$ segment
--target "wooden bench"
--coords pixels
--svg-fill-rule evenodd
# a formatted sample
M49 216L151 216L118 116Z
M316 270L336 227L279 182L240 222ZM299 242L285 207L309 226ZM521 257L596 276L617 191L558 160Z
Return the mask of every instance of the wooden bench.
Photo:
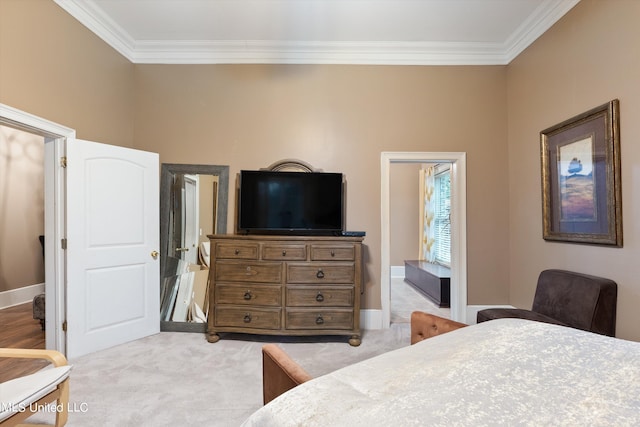
M405 260L405 281L411 285L428 298L440 307L450 307L450 280L451 274L449 268L439 265L417 260Z

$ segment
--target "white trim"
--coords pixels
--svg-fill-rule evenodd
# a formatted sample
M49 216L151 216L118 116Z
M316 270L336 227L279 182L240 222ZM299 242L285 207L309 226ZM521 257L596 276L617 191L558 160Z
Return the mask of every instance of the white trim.
M128 33L117 24L99 7L93 1L81 0L54 0L59 6L126 58L134 62L136 42Z
M382 311L378 309L362 309L360 312L360 322L361 328L365 330L369 330L384 329Z
M382 322L383 328L388 328L390 324L390 182L390 169L391 163L420 163L449 162L453 165L451 171L452 175L451 201L452 205L451 232L451 302L451 319L465 323L467 318L467 256L466 213L466 153L462 152L381 152L381 270L380 275L381 289Z
M245 41L195 41L148 41L138 42L132 57L127 58L135 63L152 64L243 64L251 63L272 64L342 64L375 65L507 65L503 45L491 43L440 42L294 42L249 40Z
M577 4L580 0L547 0L540 5L534 14L503 43L467 42L412 42L408 41L390 42L315 41L235 40L222 41L190 40L173 41L159 40L136 40L106 14L94 1L82 0L54 0L58 5L131 62L145 64L232 64L253 63L276 64L340 64L403 65L506 65Z
M404 278L405 276L405 267L403 266L391 266L390 269L391 278Z
M31 302L35 296L45 292L45 283L37 284L0 292L0 309L6 308L26 303Z
M561 1L551 0L544 0L538 7L534 13L530 15L526 21L506 40L505 45L504 53L507 65L523 51L550 28L573 7L578 4L580 0L565 0Z
M383 315L382 310L374 309L362 309L360 317L360 322L362 329L366 330L383 329ZM476 324L477 315L478 311L493 308L515 308L514 306L508 305L468 305L466 308L466 321L463 323L472 324Z
M45 235L53 237L45 239L45 292L49 302L46 306L46 348L58 350L64 354L66 350L65 334L62 329L62 323L66 314L65 307L65 256L60 244L55 244L65 237L64 222L64 170L57 159L64 155L64 146L66 138L75 138L76 131L72 129L0 103L0 123L25 131L37 134L45 137Z
M51 138L60 137L75 137L75 130L66 127L17 109L0 103L0 123L8 125L24 131Z

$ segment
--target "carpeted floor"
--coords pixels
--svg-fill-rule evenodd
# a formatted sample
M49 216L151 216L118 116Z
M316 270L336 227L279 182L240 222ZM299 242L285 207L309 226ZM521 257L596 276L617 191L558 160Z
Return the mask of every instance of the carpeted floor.
M204 334L165 332L69 361L73 366L70 385L70 413L68 427L130 426L201 426L237 426L262 405L261 346L267 342L276 342L313 376L319 376L348 365L409 344L410 339L409 316L411 310L420 309L447 317L448 311L441 311L425 300L416 298L411 288L399 279L392 282L392 327L384 330L363 330L362 345L352 348L343 337L296 338L226 334L218 343L212 344L206 341ZM52 422L53 414L31 416L30 422Z
M411 312L418 310L433 314L446 318L450 318L450 308L440 308L418 291L412 286L405 282L403 278L393 277L390 282L390 293L391 323L406 323L410 321Z
M299 339L258 336L224 335L217 344L207 343L204 334L165 332L70 361L73 366L70 385L70 405L69 426L172 426L237 426L262 405L261 347L265 342L276 342L313 376L318 376L387 351L409 344L409 324L394 324L390 329L364 331L362 343L359 347L352 347L342 338L327 338L317 342L303 342ZM30 422L52 422L52 414L31 416Z

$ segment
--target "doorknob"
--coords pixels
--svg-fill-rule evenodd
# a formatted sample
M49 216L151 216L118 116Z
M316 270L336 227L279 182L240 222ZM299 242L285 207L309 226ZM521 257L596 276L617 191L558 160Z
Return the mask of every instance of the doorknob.
M151 252L151 255L153 259L157 259L158 255L159 255L158 251L155 250Z

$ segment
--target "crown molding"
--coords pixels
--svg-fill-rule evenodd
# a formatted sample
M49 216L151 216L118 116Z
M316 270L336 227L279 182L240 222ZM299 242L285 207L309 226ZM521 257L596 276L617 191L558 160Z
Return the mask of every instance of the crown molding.
M537 9L509 38L505 43L504 54L508 64L551 27L576 5L578 4L580 0L565 0L561 1L551 0L545 0Z
M108 44L126 58L132 62L135 55L135 40L106 14L90 0L54 0L59 6L92 32Z
M507 65L581 0L546 0L528 20L523 23L505 43L437 42L314 42L245 40L223 41L136 41L90 0L53 0L63 9L131 62L139 64L344 64L371 65Z
M395 65L487 65L504 63L505 59L501 45L465 43L349 42L304 42L254 41L241 41L217 42L206 41L162 42L148 42L138 43L133 57L129 58L133 63L156 64L245 64L252 63L275 64L322 64Z

